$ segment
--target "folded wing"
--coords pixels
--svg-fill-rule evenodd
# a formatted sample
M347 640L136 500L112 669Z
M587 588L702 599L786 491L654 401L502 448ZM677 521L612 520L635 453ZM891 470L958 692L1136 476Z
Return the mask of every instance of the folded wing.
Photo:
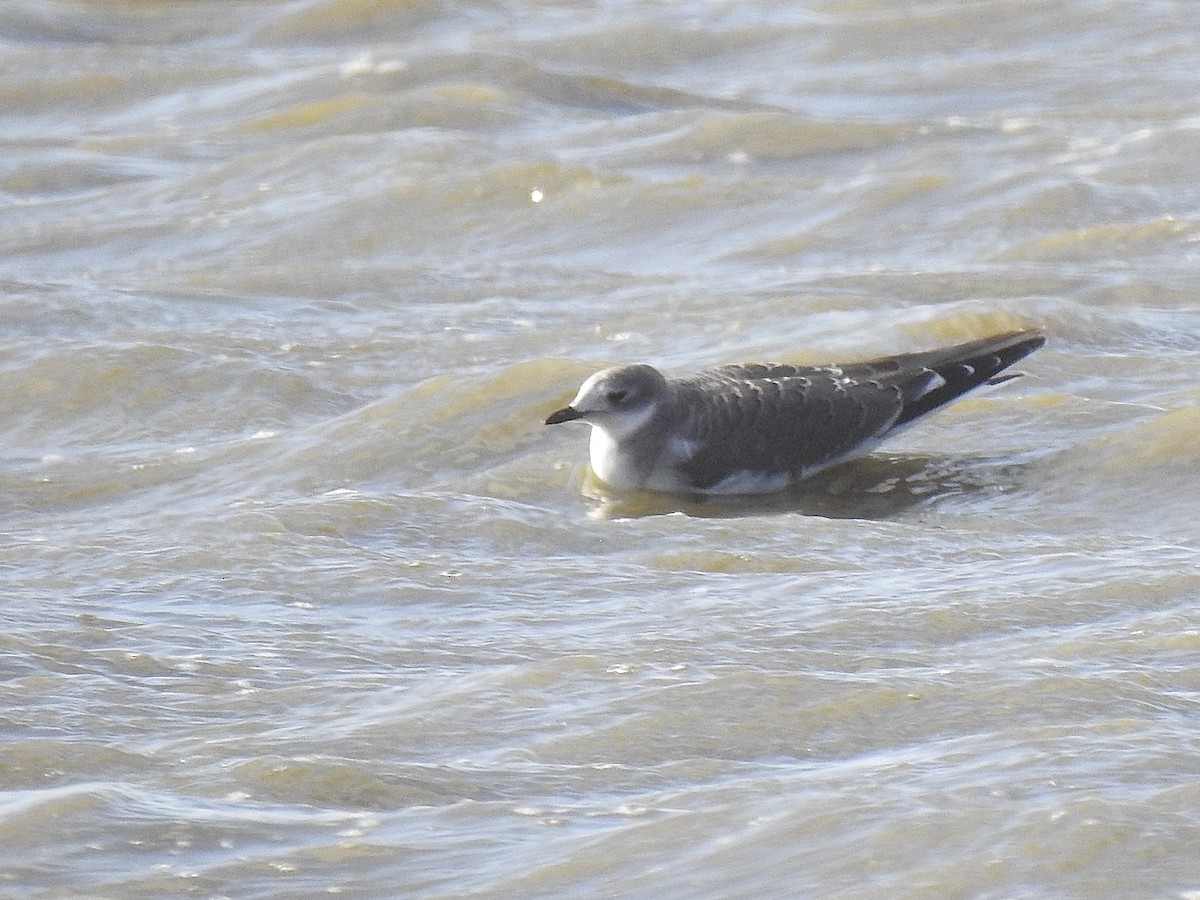
M997 374L1043 344L1044 336L1033 332L1013 332L956 346L844 365L808 367L778 364L729 365L674 382L674 389L689 411L687 421L679 423L684 445L695 449L680 465L695 488L708 489L739 472L786 473L798 478L873 448L888 432L934 410L978 386L1005 380Z

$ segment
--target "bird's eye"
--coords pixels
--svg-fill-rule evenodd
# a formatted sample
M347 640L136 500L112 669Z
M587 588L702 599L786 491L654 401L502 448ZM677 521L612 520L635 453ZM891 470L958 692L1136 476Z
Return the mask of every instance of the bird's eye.
M609 392L606 396L607 401L611 404L618 405L625 401L628 392L624 390L614 390Z

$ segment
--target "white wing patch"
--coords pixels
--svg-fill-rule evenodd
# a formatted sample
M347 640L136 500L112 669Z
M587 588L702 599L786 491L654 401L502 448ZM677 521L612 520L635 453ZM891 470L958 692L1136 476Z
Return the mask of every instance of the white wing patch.
M668 443L668 452L673 459L680 463L684 463L690 460L700 448L700 442L676 435L669 438Z
M706 492L726 494L758 494L775 492L787 486L794 480L790 472L766 472L743 469L732 472L710 487L706 488Z
M928 370L926 382L913 399L915 400L925 396L933 391L945 386L947 382L940 374L933 370Z

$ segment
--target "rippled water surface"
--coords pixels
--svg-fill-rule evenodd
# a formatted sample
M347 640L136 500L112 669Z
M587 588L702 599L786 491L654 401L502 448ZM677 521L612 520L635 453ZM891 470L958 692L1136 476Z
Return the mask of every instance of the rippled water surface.
M0 6L0 588L0 884L6 894L43 897L1151 897L1196 900L1200 887L1200 7L1188 0L720 3L303 0L12 0ZM597 367L642 360L676 372L734 360L839 361L939 345L1017 327L1046 328L1051 342L1021 364L1026 377L956 404L880 450L784 495L748 500L611 495L587 473L585 429L540 424Z

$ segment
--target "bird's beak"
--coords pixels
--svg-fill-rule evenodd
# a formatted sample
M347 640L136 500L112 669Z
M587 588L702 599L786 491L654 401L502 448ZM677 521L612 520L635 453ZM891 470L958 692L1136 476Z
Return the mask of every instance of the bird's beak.
M545 420L545 424L552 425L575 420L580 418L585 414L570 406L568 406L553 413Z

